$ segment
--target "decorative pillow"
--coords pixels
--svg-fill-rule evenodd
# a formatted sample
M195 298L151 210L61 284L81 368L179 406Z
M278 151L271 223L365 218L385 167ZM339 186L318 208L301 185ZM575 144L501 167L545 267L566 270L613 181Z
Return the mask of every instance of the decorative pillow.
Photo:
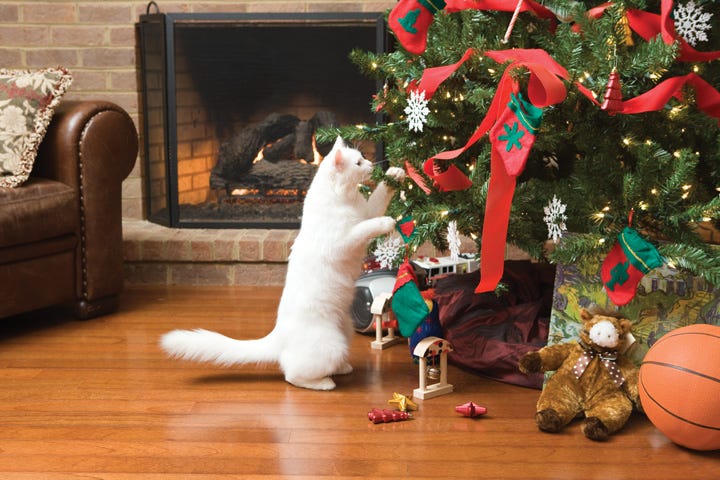
M32 169L38 147L44 136L48 125L60 100L72 81L72 74L61 66L37 71L0 69L0 187L17 187L27 180Z

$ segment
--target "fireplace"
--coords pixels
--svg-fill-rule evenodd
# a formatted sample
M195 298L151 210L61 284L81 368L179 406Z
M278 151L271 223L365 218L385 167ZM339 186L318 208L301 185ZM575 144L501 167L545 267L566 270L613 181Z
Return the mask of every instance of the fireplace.
M317 128L379 121L370 111L370 99L380 86L363 76L348 58L353 49L383 52L387 44L387 34L381 13L236 14L230 13L150 13L141 16L138 24L140 49L147 213L148 220L171 227L215 228L298 228L304 195L319 163L330 147L316 142L314 133ZM367 158L382 159L379 144L358 145Z

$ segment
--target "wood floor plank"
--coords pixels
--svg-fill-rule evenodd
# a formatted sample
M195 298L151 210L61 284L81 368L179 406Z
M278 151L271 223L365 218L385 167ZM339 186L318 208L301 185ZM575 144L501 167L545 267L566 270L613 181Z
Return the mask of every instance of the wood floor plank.
M538 431L532 419L539 391L496 382L450 365L447 380L454 385L454 393L419 402L419 409L409 421L375 425L368 421L367 412L374 407L385 407L395 391L409 395L418 384L417 369L405 344L382 351L370 350L370 336L356 335L351 354L354 373L336 378L337 389L330 392L311 392L288 385L277 368L221 368L167 359L157 344L161 334L176 328L207 328L240 338L257 338L271 330L280 294L279 287L131 287L122 295L120 312L87 322L75 321L64 311L52 310L0 320L0 480L129 479L318 479L429 478L548 479L693 479L716 478L720 468L720 452L696 452L673 445L640 413L634 414L626 428L602 444L585 439L576 422L555 436ZM470 400L487 407L488 415L472 420L458 415L453 407ZM598 460L591 468L587 459Z

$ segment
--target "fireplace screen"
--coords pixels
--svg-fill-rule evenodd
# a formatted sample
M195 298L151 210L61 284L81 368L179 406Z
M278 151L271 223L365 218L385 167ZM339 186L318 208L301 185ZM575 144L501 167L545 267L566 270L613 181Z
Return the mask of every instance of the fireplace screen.
M298 228L304 196L316 169L331 145L316 144L314 133L318 127L374 122L369 103L379 85L361 75L348 57L353 48L382 52L386 49L387 36L382 15L362 13L283 14L156 14L142 15L138 24L140 44L145 151L147 215L151 221L173 227L226 228ZM367 158L381 158L380 148L374 144L358 145Z

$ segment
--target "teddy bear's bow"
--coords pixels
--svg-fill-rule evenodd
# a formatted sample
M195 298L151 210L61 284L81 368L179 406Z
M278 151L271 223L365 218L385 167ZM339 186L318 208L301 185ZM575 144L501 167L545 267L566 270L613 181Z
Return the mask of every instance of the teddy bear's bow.
M582 376L593 358L598 357L603 365L607 370L611 378L617 387L619 388L624 384L625 380L616 362L617 355L612 353L601 353L589 348L585 348L582 355L581 355L573 368L573 372L578 380Z

